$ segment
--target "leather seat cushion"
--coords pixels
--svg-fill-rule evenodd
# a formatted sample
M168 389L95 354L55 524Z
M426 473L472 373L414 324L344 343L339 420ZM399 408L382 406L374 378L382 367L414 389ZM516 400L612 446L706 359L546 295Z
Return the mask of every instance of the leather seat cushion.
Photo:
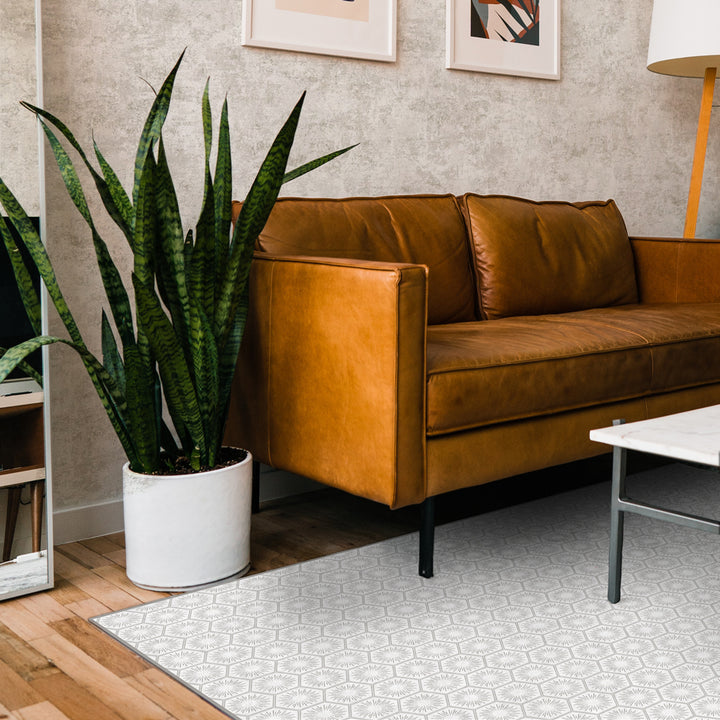
M467 195L461 199L470 235L478 290L480 316L484 319L568 312L638 302L633 252L623 219L614 201L577 203L559 202L537 202L516 197Z
M452 195L406 195L373 198L320 199L316 198L282 198L278 200L258 241L260 250L270 253L284 255L302 255L421 264L428 266L428 319L430 323L447 323L477 319L474 283L464 221L457 199Z
M509 421L613 402L720 381L720 304L680 304L633 305L585 310L572 313L482 321L437 326L428 328L427 364L427 434L438 435Z

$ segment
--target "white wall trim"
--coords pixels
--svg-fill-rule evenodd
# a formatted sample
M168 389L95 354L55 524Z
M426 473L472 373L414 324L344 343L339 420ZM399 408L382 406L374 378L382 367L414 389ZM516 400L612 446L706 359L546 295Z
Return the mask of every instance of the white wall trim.
M53 544L58 545L122 531L124 527L123 514L123 500L117 500L100 504L57 510L53 513L54 531Z

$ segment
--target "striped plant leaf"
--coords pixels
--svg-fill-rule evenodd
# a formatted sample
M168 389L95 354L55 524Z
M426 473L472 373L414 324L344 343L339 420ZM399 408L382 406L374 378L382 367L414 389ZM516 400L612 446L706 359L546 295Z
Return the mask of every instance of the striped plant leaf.
M57 282L55 274L45 248L32 222L4 182L0 178L0 202L19 235L25 247L32 258L51 299L71 338L78 345L85 345L81 335Z
M126 384L127 419L135 443L139 465L144 473L155 472L160 469L160 448L157 419L154 399L155 393L155 379L153 369L142 357L138 347L134 345L125 348L124 357Z
M34 106L26 102L20 103L40 118L43 118L56 127L78 153L93 178L96 187L106 209L113 220L123 232L129 243L131 243L131 226L121 206L117 205L117 189L109 186L107 178L99 174L90 162L85 152L68 127L55 116L43 109Z
M218 353L211 323L206 315L202 306L194 302L191 306L191 320L190 337L193 362L193 373L197 395L206 441L206 457L199 458L203 467L214 467L222 439L218 432Z
M355 144L326 155L304 164L284 175L282 182L284 184L293 180L313 170L318 168L345 153L358 146Z
M5 350L0 358L0 383L2 383L13 370L29 355L44 346L61 341L60 338L49 336L38 336Z
M71 159L51 129L41 120L41 125L47 137L68 193L76 207L90 228L102 281L121 340L123 344L134 343L134 333L130 302L116 266L110 255L106 244L99 234L93 221L81 183Z
M18 290L21 299L28 319L35 335L41 334L41 303L40 298L36 290L34 281L8 228L4 219L0 217L0 234L8 254Z
M43 346L57 343L61 343L73 348L79 354L84 365L128 458L132 462L136 457L135 448L124 418L126 407L124 402L118 403L117 389L108 373L94 356L88 351L86 347L65 339L53 336L38 336L8 349L0 359L0 382L4 381L9 374L30 354Z
M138 182L138 192L135 204L136 213L135 218L133 253L134 261L134 273L143 284L150 286L154 283L155 263L155 251L158 232L157 224L158 218L156 207L155 188L156 165L154 155L150 152L145 156L144 167Z
M129 232L133 223L134 211L130 199L119 180L115 172L105 159L96 143L93 140L94 151L98 161L110 195L114 203L105 203L106 208L113 219L112 207L116 208L123 222L115 222L123 229L127 228L126 237L131 238Z
M205 196L204 202L195 231L195 241L188 278L189 294L192 302L200 304L205 314L209 317L213 317L216 305L215 298L216 285L215 281L215 255L216 241L214 207L214 190L210 173L209 167L206 167Z
M137 207L137 202L140 189L140 183L147 156L151 153L154 143L158 140L168 112L174 84L176 76L185 53L184 50L158 92L145 122L136 153L135 164L135 177L132 196L133 206Z
M118 350L113 332L104 309L103 308L101 318L101 339L103 359L103 364L106 369L117 385L119 393L124 396L126 387L125 373L122 358Z
M226 98L223 104L218 137L218 149L216 162L215 175L213 181L215 204L215 273L216 295L220 294L222 274L228 259L231 224L232 204L232 171L231 148L229 132L228 103Z
M163 301L169 309L174 327L182 342L186 346L190 319L189 299L185 273L184 243L182 223L176 193L168 165L162 138L159 143L155 187L155 196L159 241L157 245L155 262L158 286ZM189 354L185 357L189 361Z
M209 97L209 92L210 80L208 79L205 86L201 102L205 155L205 164L209 167L212 147L212 115Z
M246 282L244 290L241 294L238 309L235 315L234 321L226 340L222 352L219 356L218 381L219 382L218 397L219 406L222 410L222 424L217 428L220 439L224 436L224 427L227 416L235 371L237 366L237 360L244 333L249 307L249 286Z
M136 274L132 274L140 323L158 365L163 386L163 393L171 413L180 418L191 439L192 444L191 448L198 448L202 456L206 453L206 445L196 389L193 384L193 378L184 358L184 353L176 335L153 289L143 284Z
M239 277L247 258L247 245L254 246L255 239L264 226L278 196L305 97L304 92L276 137L243 203L241 212L236 222L232 250L223 281L215 317L215 335L218 339L218 345L221 353L232 327L242 288L238 282Z
M18 369L26 376L30 377L41 387L43 387L43 376L35 368L23 360L16 365L16 369ZM7 348L0 347L0 358L7 352Z

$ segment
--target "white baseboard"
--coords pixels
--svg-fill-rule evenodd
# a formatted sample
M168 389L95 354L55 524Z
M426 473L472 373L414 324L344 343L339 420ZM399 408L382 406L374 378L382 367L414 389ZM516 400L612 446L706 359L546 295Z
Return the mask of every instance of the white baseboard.
M122 531L124 526L122 499L98 504L58 510L53 513L53 541L55 545L67 543ZM260 481L260 503L322 489L322 485L309 479L262 465Z
M99 504L66 509L53 512L53 543L57 545L109 534L122 531L124 526L123 519L123 505L122 500L118 500Z

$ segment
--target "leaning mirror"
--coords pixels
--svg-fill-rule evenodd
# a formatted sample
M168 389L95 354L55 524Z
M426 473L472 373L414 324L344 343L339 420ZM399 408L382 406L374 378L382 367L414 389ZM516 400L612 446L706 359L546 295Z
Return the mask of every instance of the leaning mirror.
M39 352L0 385L0 600L52 587L52 520L49 443L49 418L47 372L47 357ZM0 175L36 223L42 235L44 210L43 149L34 115L20 106L19 100L27 100L42 106L40 0L14 0L10 2L0 1L0 65L2 76L0 87ZM0 242L0 348L10 347L36 334L19 294L10 258L4 244ZM36 322L46 333L47 317L45 302L37 274L28 258L24 258L42 302Z

